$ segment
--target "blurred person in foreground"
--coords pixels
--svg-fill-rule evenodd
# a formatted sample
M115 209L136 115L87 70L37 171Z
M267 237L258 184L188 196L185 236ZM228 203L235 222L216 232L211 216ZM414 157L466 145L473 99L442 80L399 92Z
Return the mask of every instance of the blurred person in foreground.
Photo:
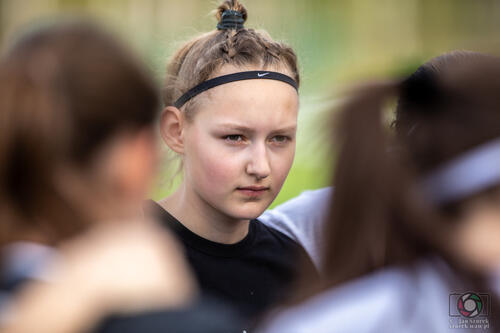
M101 332L228 332L225 314L216 304L200 305L196 299L196 285L174 239L153 221L143 218L140 213L143 200L147 195L156 160L156 150L153 126L157 116L159 99L153 82L131 55L111 37L89 23L79 22L59 22L35 30L23 36L5 54L0 64L0 326L3 332L79 332L93 330Z
M408 332L499 331L500 263L500 96L500 59L472 52L453 52L433 59L420 67L414 74L402 82L368 85L352 95L341 114L338 140L340 153L334 179L335 193L331 197L329 218L326 223L322 266L325 282L320 286L309 284L306 278L296 304L273 315L262 325L261 332ZM383 125L383 111L393 97L398 99L393 133Z

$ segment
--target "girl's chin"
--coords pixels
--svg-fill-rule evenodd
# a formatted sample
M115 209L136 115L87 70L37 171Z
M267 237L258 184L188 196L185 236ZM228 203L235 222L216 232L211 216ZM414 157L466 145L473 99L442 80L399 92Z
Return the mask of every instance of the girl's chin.
M268 207L269 205L261 203L252 203L255 205L250 205L250 203L246 203L241 205L247 207L238 207L238 209L233 209L230 211L228 215L229 215L236 219L241 220L250 220L255 219L261 215Z

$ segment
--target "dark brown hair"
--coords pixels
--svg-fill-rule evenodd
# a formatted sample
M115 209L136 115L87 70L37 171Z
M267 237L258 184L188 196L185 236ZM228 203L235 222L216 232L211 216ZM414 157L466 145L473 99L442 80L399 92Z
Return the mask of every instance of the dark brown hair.
M478 145L500 136L500 60L494 57L471 52L460 52L449 53L433 59L422 66L405 81L386 84L376 84L359 90L345 106L341 116L337 136L341 148L334 179L335 191L331 204L330 218L326 227L326 245L323 265L328 288L391 265L408 265L425 256L431 254L443 257L453 264L460 265L446 246L447 240L447 228L452 227L462 202L456 202L451 205L437 206L427 201L417 189L418 180L448 160ZM398 99L393 133L382 125L384 106L391 97Z
M166 107L172 105L180 96L191 88L210 78L225 65L233 65L238 67L251 66L258 66L264 69L272 68L290 75L299 84L299 75L297 65L297 58L294 52L290 47L283 43L275 41L264 31L259 31L252 29L244 28L240 29L215 30L194 38L183 45L173 56L167 66L167 73L164 87L163 100ZM219 22L225 10L234 10L240 12L245 21L247 17L247 11L238 0L226 0L216 9L216 17ZM187 102L183 110L189 119L196 103L195 97L191 101Z
M78 208L79 203L65 195L56 180L62 176L57 174L60 166L69 166L75 170L88 171L101 148L121 132L151 127L156 117L159 100L153 84L140 65L114 39L91 24L82 22L64 22L37 29L18 40L5 55L0 66L0 246L17 238L20 234L36 231L45 235L49 241L55 243L80 231L88 223L85 212Z

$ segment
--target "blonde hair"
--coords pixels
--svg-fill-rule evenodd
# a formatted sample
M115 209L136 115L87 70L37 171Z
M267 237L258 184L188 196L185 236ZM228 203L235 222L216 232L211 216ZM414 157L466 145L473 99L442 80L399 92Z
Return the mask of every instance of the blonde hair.
M163 95L163 101L166 106L172 105L180 96L191 88L210 78L225 65L230 65L241 67L250 65L259 66L263 69L271 67L287 71L299 85L299 75L297 65L297 58L292 48L285 44L273 40L267 32L244 28L239 29L216 30L198 36L184 44L173 56L168 63ZM215 13L216 18L220 22L224 11L229 10L238 11L245 22L247 18L247 9L237 0L225 0L217 9ZM184 111L188 120L193 116L194 104L197 98L193 99L185 104Z

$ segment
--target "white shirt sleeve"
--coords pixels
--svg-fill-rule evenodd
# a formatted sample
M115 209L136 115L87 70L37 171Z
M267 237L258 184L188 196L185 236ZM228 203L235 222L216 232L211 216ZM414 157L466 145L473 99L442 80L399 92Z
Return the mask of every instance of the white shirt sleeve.
M321 189L304 191L298 196L270 210L265 211L258 219L266 225L275 229L281 232L297 242L302 246L309 255L317 268L321 273L321 253L323 245L323 227L326 220L329 209L330 198L333 191L331 187Z

